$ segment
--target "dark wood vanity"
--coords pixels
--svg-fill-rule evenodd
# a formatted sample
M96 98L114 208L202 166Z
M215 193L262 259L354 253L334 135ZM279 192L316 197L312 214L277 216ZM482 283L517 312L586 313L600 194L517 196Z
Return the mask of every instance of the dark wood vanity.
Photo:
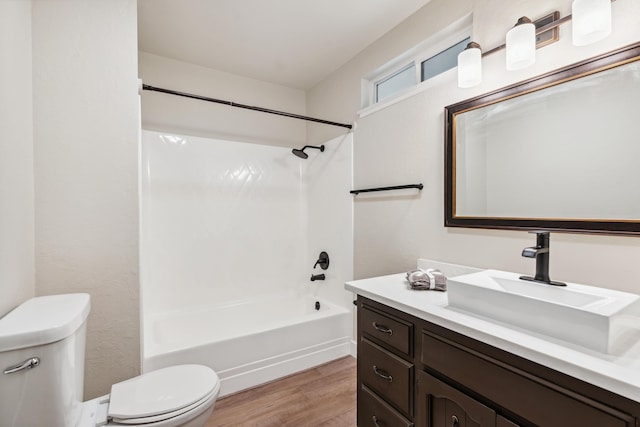
M494 427L533 426L556 427L639 427L640 403L447 329L362 296L358 296L358 427Z

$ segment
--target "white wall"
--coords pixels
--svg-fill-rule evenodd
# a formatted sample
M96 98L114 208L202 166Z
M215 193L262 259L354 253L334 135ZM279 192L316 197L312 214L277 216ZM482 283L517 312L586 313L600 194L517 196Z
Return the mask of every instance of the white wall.
M306 138L306 129L304 121L264 113L149 91L144 91L142 98L142 125L143 129L245 142L284 146L303 146ZM139 72L144 84L217 99L304 115L305 111L305 95L303 91L239 76L143 52L139 53Z
M139 104L137 92L137 59L136 0L91 1L77 0L47 1L33 1L32 20L35 189L36 289L38 295L74 292L91 293L92 307L88 322L85 397L89 398L109 392L110 384L136 375L139 370L138 200L138 156Z
M31 48L31 3L26 1L12 0L0 2L0 218L0 280L0 317L27 299L34 295L34 236L33 141L32 90L31 73L32 69Z
M354 187L424 182L426 188L419 194L411 193L356 199L354 211L355 235L355 277L360 278L403 271L414 267L417 258L427 258L480 267L489 267L521 272L532 272L535 267L531 261L520 257L521 249L534 243L533 237L525 232L444 228L444 107L463 100L636 41L640 38L640 0L626 0L613 3L614 30L608 39L587 47L576 48L571 45L571 23L561 26L561 41L539 50L536 66L517 72L506 72L504 65L504 50L483 59L485 81L480 86L465 90L457 88L455 69L443 75L424 92L358 120L354 138ZM356 57L308 93L307 112L311 115L339 114L339 121L353 121L359 108L361 77L450 24L473 14L473 39L487 49L502 44L505 34L522 14L534 19L559 8L562 16L570 12L571 1L529 0L506 2L498 0L471 0L457 1L433 0L414 15L363 51ZM637 238L553 233L552 238L551 277L557 280L575 281L606 287L639 292L640 272L635 266L640 253L640 242ZM326 139L328 130L312 127L309 131L310 142Z

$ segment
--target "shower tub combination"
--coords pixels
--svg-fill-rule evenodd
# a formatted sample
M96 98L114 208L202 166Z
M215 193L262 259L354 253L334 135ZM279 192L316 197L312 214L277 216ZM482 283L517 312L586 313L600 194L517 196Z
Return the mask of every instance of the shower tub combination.
M221 396L226 395L289 375L350 354L352 314L347 309L323 300L318 300L309 296L295 296L291 295L243 301L239 303L164 314L149 319L144 326L144 349L143 372L178 364L195 363L209 366L215 370L221 379Z
M343 283L352 276L347 260L350 253L344 238L351 233L351 201L345 195L350 187L351 134L319 147L304 147L294 156L289 148L146 131L142 132L141 225L142 370L146 372L171 365L194 363L210 366L219 374L223 396L352 354L353 307L351 295L344 290ZM310 257L320 249L336 254L337 262L328 269L325 280L311 282L308 275L319 271Z

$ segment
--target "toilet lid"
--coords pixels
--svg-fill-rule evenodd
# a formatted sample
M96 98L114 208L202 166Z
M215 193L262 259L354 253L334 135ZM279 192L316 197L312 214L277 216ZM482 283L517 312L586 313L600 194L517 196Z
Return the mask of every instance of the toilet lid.
M153 371L120 383L114 384L111 389L109 408L109 417L122 420L156 416L173 413L189 406L195 407L213 393L219 385L219 381L215 372L208 367L201 365L179 365Z

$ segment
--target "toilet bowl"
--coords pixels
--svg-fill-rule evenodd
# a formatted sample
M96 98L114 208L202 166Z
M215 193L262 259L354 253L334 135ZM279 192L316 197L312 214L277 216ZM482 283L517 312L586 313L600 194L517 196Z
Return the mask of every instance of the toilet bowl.
M126 426L165 427L203 427L212 412L220 390L220 379L211 368L201 365L179 365L153 371L112 385L110 394L82 403L86 322L89 311L89 294L68 294L33 298L15 309L0 320L0 427L65 427Z

